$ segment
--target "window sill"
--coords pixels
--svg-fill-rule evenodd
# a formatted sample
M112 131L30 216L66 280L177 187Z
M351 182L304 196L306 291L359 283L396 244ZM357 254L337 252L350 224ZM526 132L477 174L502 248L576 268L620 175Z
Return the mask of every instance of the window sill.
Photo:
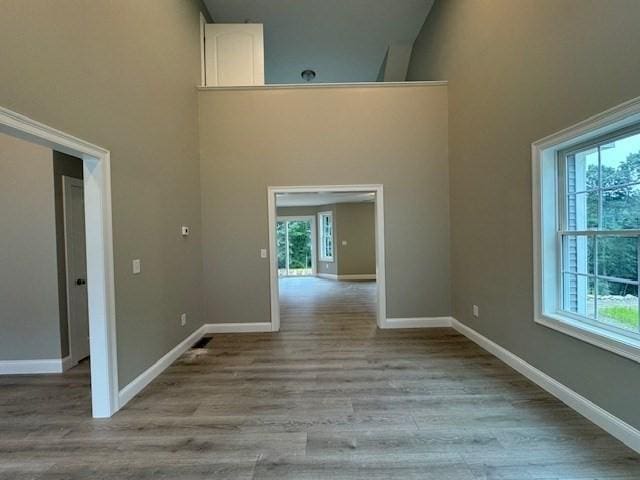
M583 341L639 363L640 363L640 341L603 329L598 328L563 315L555 314L545 314L535 319L537 323Z

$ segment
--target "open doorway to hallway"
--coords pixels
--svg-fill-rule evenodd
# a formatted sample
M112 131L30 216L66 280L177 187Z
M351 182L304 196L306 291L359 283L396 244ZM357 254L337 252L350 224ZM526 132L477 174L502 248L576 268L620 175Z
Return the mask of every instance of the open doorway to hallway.
M13 385L14 389L1 389L12 397L13 415L30 413L27 399L34 401L41 397L29 392L30 380L64 384L68 380L75 384L75 379L63 374L49 379L44 374L59 374L79 363L84 363L81 378L90 388L69 391L70 396L45 404L50 409L61 408L70 411L69 404L78 405L82 412L97 418L112 416L120 408L117 373L110 177L110 152L10 110L0 107L0 133L5 144L0 153L0 181L4 182L0 194L1 217L11 227L3 230L0 269L13 273L0 285L1 321L3 331L0 342L0 385ZM81 403L74 394L81 393L88 401ZM25 389L14 390L17 384L26 385ZM62 158L63 162L53 162L54 158ZM15 377L25 373L30 377ZM39 180L41 189L34 187Z
M0 238L0 270L12 273L5 276L0 284L2 334L0 340L0 390L14 399L9 411L0 408L0 417L18 415L32 415L59 408L89 417L91 411L89 318L87 294L87 275L83 167L82 159L0 132L0 208L7 227ZM71 383L77 387L70 396L64 388L57 397L44 403L39 393L53 382L62 386ZM61 374L55 381L49 374Z
M318 321L335 321L338 328L341 320L363 322L374 328L384 316L384 262L382 186L355 186L333 187L284 187L270 189L270 225L272 260L272 322L274 330L287 329L297 322L305 323L309 326Z

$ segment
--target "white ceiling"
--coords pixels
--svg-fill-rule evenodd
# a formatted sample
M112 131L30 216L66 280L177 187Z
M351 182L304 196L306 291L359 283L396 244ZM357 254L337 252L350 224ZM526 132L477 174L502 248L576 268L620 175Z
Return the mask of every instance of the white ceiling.
M317 193L289 193L276 195L276 205L279 207L302 206L316 206L340 203L350 203L373 202L375 199L375 192L319 192Z
M265 69L266 83L302 83L301 72L307 68L317 72L316 83L350 82L367 82L376 81L388 47L392 45L412 45L432 5L434 0L204 0L212 16L217 23L263 23L265 35Z

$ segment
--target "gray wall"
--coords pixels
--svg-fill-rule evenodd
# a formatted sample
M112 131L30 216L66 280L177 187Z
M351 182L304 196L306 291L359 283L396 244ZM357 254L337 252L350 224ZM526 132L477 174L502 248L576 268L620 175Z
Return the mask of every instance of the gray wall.
M375 237L375 203L342 203L336 205L336 215L335 220L336 224L335 247L338 253L338 275L376 274ZM343 241L347 241L347 245L342 245Z
M67 280L66 269L66 253L64 223L63 180L63 176L83 179L83 163L81 159L59 152L53 150L53 175L55 220L57 270L58 274L57 278L60 330L60 337L62 357L69 356L69 333L66 284Z
M317 272L337 275L360 274L376 274L375 243L375 203L342 203L331 205L299 207L277 207L277 216L313 216L317 219L317 213L329 210L333 212L334 236L334 262L319 262L319 244L316 238L316 245ZM347 246L342 245L343 240L347 240Z
M0 236L0 329L0 360L52 359L61 357L57 274L53 173L52 150L28 143L0 133Z
M409 80L449 79L452 261L454 316L589 399L638 428L640 420L637 398L640 387L640 364L533 323L532 268L531 143L640 94L640 64L638 60L640 4L637 0L493 0L489 1L449 0L436 3L416 43L409 72ZM472 320L472 304L480 305L481 319Z
M123 0L103 1L43 0L37 1L3 0L0 21L0 65L12 67L0 69L0 105L28 116L110 150L115 270L115 287L119 382L122 388L202 324L200 207L196 84L200 84L199 2L180 0ZM130 263L135 257L142 259L142 275L132 276ZM181 224L192 226L192 235L185 239L180 234ZM179 318L181 311L189 315L188 325L181 328Z
M429 317L449 314L449 234L447 136L447 88L443 86L372 87L223 91L200 91L201 178L204 252L204 286L208 322L269 322L269 260L259 258L259 249L268 246L267 187L273 185L385 184L387 312L388 317Z

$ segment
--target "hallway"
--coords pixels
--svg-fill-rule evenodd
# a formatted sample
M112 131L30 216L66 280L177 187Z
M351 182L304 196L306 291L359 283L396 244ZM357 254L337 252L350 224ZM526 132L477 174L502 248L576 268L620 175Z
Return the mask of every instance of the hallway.
M80 370L49 376L0 377L0 480L149 479L445 479L449 480L530 479L573 479L628 480L640 478L640 460L636 454L462 336L449 329L377 330L374 317L375 283L365 282L341 282L312 278L282 279L282 332L275 334L217 334L205 348L190 350L111 420L89 419L88 376Z

